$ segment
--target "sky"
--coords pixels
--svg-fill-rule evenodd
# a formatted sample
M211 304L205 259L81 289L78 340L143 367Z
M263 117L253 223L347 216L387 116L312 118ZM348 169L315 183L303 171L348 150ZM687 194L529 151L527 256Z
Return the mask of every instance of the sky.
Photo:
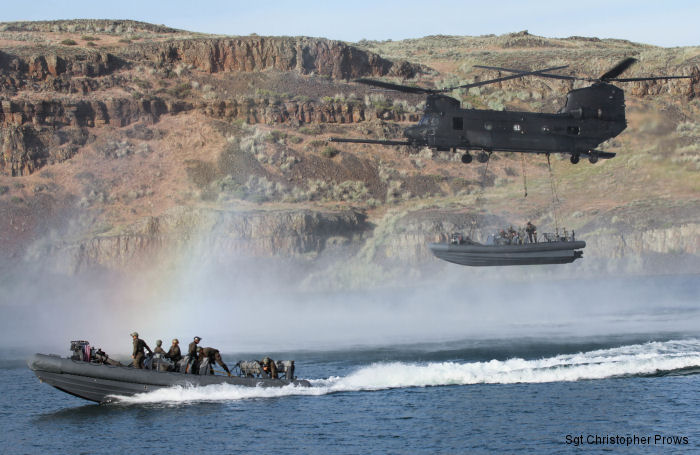
M501 34L526 30L533 34L548 37L589 36L604 38L616 38L667 47L700 45L700 2L684 0L675 1L611 0L570 1L564 0L521 1L505 0L494 1L403 0L303 1L267 0L263 1L213 0L207 1L157 0L83 1L32 0L23 2L7 2L0 11L0 21L73 19L78 18L131 19L199 32L233 35L256 33L260 35L315 36L354 42L362 39L377 40L417 38L430 35L468 35Z

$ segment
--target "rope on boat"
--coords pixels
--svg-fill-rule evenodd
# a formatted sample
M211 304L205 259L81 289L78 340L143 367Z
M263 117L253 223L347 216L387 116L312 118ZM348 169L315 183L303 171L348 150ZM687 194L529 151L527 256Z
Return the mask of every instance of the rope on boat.
M524 155L525 154L521 153L521 160L522 172L523 180L524 198L526 198L528 194L527 191L526 173L525 168Z
M485 188L485 181L488 168L490 161L490 159L486 161L481 177L480 182L480 188L475 199L475 208L476 210L472 218L472 220L469 234L469 238L473 238L474 231L478 229L478 218L481 208L483 204L483 195Z
M558 237L558 220L557 211L560 204L560 201L557 194L555 182L550 159L550 155L548 152L546 155L547 159L547 163L549 172L550 181L552 196L552 208L555 224L555 232Z

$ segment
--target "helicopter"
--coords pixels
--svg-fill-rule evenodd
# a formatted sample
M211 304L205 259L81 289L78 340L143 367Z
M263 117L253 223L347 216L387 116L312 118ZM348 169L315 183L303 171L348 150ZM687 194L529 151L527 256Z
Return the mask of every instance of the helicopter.
M615 153L595 149L603 142L620 134L626 127L624 91L611 83L690 78L694 76L657 76L626 78L617 78L638 60L630 57L621 61L599 77L591 78L563 75L552 73L569 66L561 66L531 71L478 65L474 67L513 74L497 78L441 89L433 89L403 85L369 79L356 79L355 82L390 90L427 95L423 115L417 124L404 129L405 141L340 138L330 137L329 142L361 143L394 146L428 147L438 151L452 151L465 150L460 159L464 163L472 162L470 151L478 151L476 158L479 163L486 163L493 152L539 153L543 154L558 153L569 154L571 163L576 165L582 157L587 157L591 164L601 159L614 158ZM516 112L491 110L463 109L459 100L443 94L456 89L466 89L523 77L532 76L568 80L580 80L591 82L590 86L569 91L563 108L557 113Z

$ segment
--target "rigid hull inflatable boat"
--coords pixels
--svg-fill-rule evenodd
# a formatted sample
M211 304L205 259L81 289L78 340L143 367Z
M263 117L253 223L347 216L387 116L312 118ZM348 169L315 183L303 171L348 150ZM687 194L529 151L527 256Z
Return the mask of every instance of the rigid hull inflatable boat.
M433 254L440 259L457 264L471 266L501 266L524 265L553 264L561 264L570 263L577 259L582 257L582 250L587 244L583 241L560 240L535 243L513 244L500 244L486 245L466 239L458 242L440 243L430 243L429 247Z
M100 403L113 401L113 396L129 396L175 386L204 386L216 384L228 384L249 387L283 387L291 384L308 388L311 384L305 380L297 380L293 375L293 361L277 362L278 370L282 372L283 378L258 377L254 368L238 367L239 375L226 376L209 374L209 367L199 369L204 374L188 374L171 371L165 371L157 366L152 369L137 369L130 366L115 365L65 358L54 355L35 354L28 361L28 365L40 380L64 392L84 399ZM239 362L245 365L260 365L255 362Z

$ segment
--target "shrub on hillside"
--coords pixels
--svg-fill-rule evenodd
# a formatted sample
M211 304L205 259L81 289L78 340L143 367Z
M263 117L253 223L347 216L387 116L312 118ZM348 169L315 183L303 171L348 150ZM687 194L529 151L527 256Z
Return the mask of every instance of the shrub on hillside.
M210 183L216 179L217 175L217 167L212 163L199 160L186 160L185 163L187 176L195 185L201 189L206 188Z
M321 151L321 155L327 158L332 158L336 156L339 152L339 150L334 148L334 147L329 146L325 146Z

